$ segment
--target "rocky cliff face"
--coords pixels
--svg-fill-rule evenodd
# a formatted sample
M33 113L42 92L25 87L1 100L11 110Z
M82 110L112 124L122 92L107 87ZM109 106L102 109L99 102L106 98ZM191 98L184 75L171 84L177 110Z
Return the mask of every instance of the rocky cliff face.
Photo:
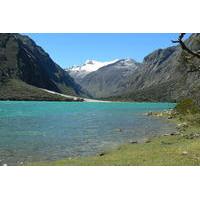
M160 49L155 51L149 55L145 57L141 67L129 78L130 86L129 91L124 94L122 98L130 99L135 100L143 100L166 101L176 101L183 98L187 97L191 97L196 99L200 98L200 72L187 72L195 66L200 66L200 59L196 58L192 58L187 60L188 55L182 50L180 46L175 47L171 47L164 49ZM193 50L200 50L200 34L192 34L190 38L186 42L188 47Z
M9 94L5 91L2 91L2 87L6 90L5 85L12 85L12 90L15 90L15 85L10 84L17 81L17 83L24 82L20 85L25 85L25 84L54 91L63 93L68 94L79 94L80 90L80 86L74 82L73 78L70 77L68 73L58 66L42 48L36 45L34 41L29 38L29 37L18 34L0 34L0 89L2 93L4 92L7 93L7 97L9 100L9 96L13 96L13 94ZM11 90L7 87L8 91ZM23 90L23 86L21 89Z

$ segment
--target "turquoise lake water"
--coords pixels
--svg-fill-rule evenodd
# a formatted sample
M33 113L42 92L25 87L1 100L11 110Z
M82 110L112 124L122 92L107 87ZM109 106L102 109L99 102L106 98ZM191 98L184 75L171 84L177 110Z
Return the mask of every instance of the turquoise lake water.
M53 160L69 157L94 155L103 151L115 148L121 144L129 142L132 140L142 139L153 135L167 133L174 130L175 125L171 123L167 123L165 120L147 116L143 114L150 111L160 111L166 109L173 108L176 104L166 103L104 103L68 102L64 102L10 101L0 101L0 164L19 165L25 162Z

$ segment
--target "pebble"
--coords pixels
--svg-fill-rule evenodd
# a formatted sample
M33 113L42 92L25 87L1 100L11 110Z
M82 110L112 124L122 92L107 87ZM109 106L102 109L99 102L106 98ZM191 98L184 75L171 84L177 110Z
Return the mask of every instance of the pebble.
M187 151L183 151L182 154L183 155L187 155L189 153Z
M185 122L177 124L177 128L184 128L188 127L188 124Z

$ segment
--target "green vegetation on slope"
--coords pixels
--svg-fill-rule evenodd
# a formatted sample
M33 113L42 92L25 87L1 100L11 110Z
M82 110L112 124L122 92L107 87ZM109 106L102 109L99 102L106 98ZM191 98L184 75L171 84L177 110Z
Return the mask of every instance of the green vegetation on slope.
M25 82L15 79L11 79L8 81L4 82L4 84L0 85L0 100L28 100L47 101L73 101L73 99L63 97L55 94L51 94L42 90L38 88L25 83Z
M20 100L24 99L29 100L48 100L52 101L58 99L61 100L65 99L54 95L50 95L40 91L40 89L36 91L36 87L45 89L65 94L74 96L79 95L80 90L80 86L76 84L66 71L65 71L53 61L47 53L32 40L28 37L23 35L10 33L0 33L0 89L1 99L9 100L11 99L16 100Z

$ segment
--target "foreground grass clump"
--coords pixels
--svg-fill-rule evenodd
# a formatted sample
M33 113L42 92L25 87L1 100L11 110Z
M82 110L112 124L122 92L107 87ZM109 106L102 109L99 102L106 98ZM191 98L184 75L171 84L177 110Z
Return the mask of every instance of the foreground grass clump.
M177 132L161 136L157 136L143 143L139 143L127 144L123 145L116 150L107 153L103 153L99 155L91 157L70 158L56 161L48 162L43 162L31 163L31 165L62 165L89 166L87 165L96 166L101 165L99 166L119 165L126 166L130 165L135 166L167 166L200 165L200 113L196 112L197 111L193 112L193 107L194 106L190 105L187 110L187 114L182 114L179 109L184 106L181 102L177 109L169 114L168 118L176 123L177 123Z

